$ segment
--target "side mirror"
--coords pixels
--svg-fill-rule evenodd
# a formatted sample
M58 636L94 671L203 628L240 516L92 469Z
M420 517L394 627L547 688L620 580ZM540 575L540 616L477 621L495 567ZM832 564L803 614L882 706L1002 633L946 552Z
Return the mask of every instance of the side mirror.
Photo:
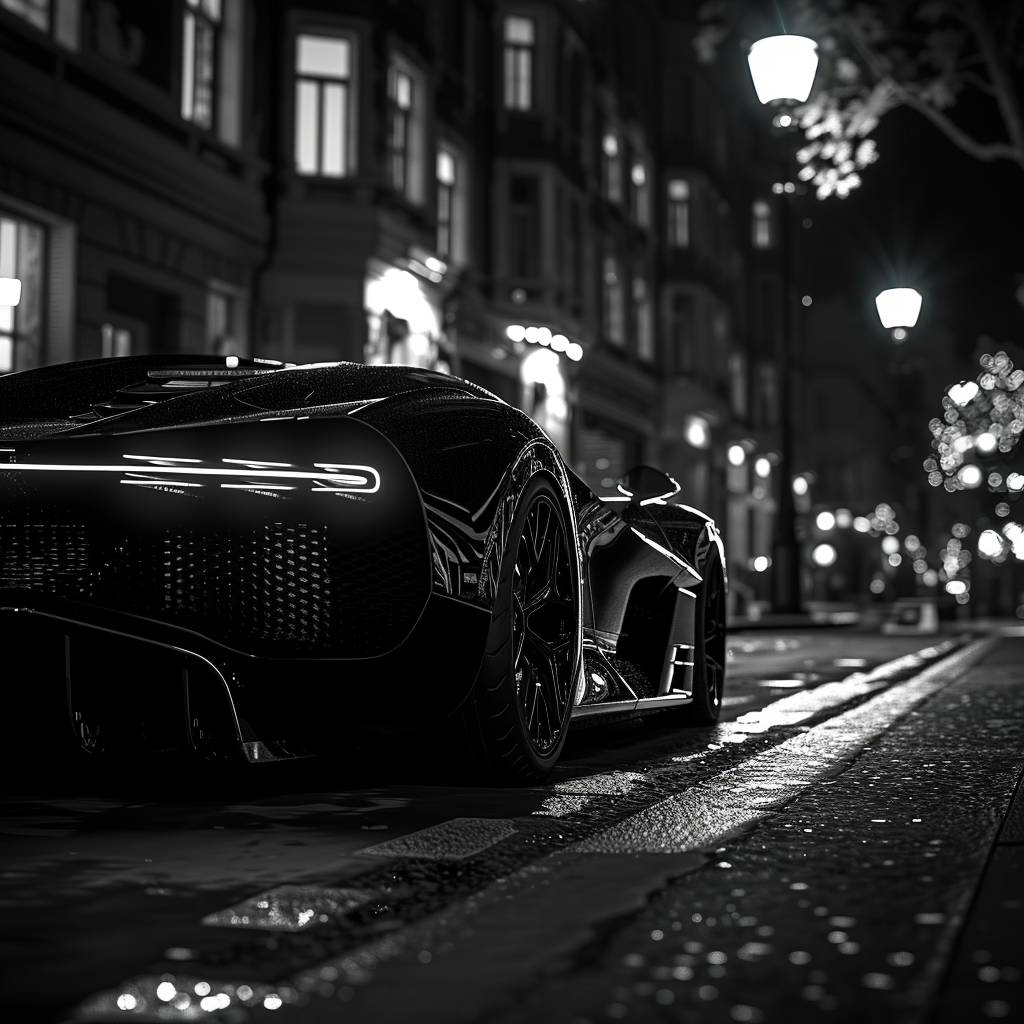
M680 487L677 481L664 472L649 465L639 465L629 469L618 486L619 491L630 499L631 503L642 504L660 499L668 499L679 493Z

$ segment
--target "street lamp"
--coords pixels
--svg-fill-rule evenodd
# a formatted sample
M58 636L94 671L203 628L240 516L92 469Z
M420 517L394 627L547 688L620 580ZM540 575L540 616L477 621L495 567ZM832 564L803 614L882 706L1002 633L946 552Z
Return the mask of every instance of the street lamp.
M748 51L748 63L755 90L759 101L764 104L780 101L804 102L810 93L818 62L816 43L807 37L785 34L763 38L753 43Z
M780 245L783 268L783 323L777 351L780 458L777 506L773 534L773 605L776 611L793 612L801 609L800 568L797 557L796 514L793 489L793 426L791 375L792 336L794 321L789 218L783 216L780 220ZM810 92L818 63L816 43L807 37L786 34L768 37L755 41L748 52L748 65L757 97L763 105L805 102ZM791 118L777 120L779 124L791 124Z
M906 339L909 329L916 325L922 305L922 296L916 289L904 287L896 287L883 290L876 296L875 303L882 326L892 331L893 340L898 343Z

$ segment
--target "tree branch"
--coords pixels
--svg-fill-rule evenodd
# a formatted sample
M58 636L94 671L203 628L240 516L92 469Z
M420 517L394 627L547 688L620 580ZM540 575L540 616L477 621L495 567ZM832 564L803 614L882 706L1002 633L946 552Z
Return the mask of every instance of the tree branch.
M1012 0L1011 7L1007 19L1007 23L1004 35L1003 48L1003 53L1009 58L1017 57L1015 39L1021 13L1021 0Z
M963 80L967 84L971 85L978 90L991 97L995 97L996 91L992 85L985 79L981 76L973 72L961 70L957 73Z
M944 134L948 140L969 155L981 161L988 162L1005 159L1024 167L1024 151L1007 142L984 143L971 136L947 115L902 86L890 78L889 83L903 103L923 116Z
M1024 166L1024 123L1013 82L1003 60L1001 52L984 6L976 0L966 0L966 10L988 68L995 93L996 102L1006 128L1008 137L1015 151L1015 161Z
M946 114L920 97L883 70L877 57L851 22L846 19L846 26L850 39L862 58L879 80L887 84L900 101L926 118L955 145L969 155L981 161L988 162L1005 159L1024 167L1024 129L1008 74L995 47L995 41L988 23L976 0L966 0L967 8L965 14L976 37L992 79L997 104L1008 134L1009 142L984 143L970 135Z

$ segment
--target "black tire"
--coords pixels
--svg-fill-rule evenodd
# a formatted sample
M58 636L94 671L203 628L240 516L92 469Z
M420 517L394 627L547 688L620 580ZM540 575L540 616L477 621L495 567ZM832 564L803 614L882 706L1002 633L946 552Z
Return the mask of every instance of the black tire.
M717 555L712 555L705 564L704 579L697 601L694 625L695 644L694 661L693 702L679 709L681 721L687 725L710 725L718 722L721 711L726 669L726 607L724 574Z
M504 784L528 784L542 781L555 765L565 742L579 668L580 650L580 581L571 543L569 519L556 486L546 475L538 475L529 481L519 499L500 564L495 601L483 660L463 717L472 746L488 781Z

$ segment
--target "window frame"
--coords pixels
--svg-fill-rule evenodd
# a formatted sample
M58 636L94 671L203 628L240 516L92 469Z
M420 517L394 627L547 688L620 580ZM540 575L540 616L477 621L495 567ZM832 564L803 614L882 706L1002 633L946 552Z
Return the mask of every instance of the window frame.
M20 301L17 305L0 307L0 374L36 365L35 359L31 355L26 363L19 359L18 342L34 342L36 359L43 352L48 340L45 321L50 283L50 264L51 232L48 224L29 218L3 207L0 211L0 276L18 279L21 283ZM27 315L30 326L24 325Z
M441 139L437 146L435 168L437 230L436 235L436 248L439 255L449 264L464 265L468 260L468 187L466 161L461 147L447 139ZM441 157L447 157L451 162L452 179L449 183L441 178ZM442 241L442 230L447 237L446 243ZM446 210L442 214L442 208L446 203Z
M691 206L693 194L692 183L684 176L671 176L666 183L666 241L669 248L678 249L689 249L692 245L692 213ZM673 196L673 191L680 193Z
M630 170L630 197L632 219L640 228L650 228L650 173L647 159L638 154L633 159ZM641 171L642 179L638 184L637 179L637 170Z
M422 69L402 53L393 50L388 59L385 139L386 155L385 175L388 182L397 193L413 204L423 204L426 200L428 173L426 145L426 116L427 80Z
M537 20L529 15L509 12L502 16L502 104L506 111L529 112L534 109L535 91L535 75L537 36ZM529 39L516 39L510 30L514 21L529 27Z
M751 205L751 245L758 250L769 250L774 248L775 242L774 220L770 203L764 199L755 199Z
M221 82L220 77L226 0L184 0L182 23L181 112L182 119L206 131L216 131L218 124ZM208 73L200 80L198 73L199 65L200 40L208 47Z
M607 201L614 203L621 203L624 197L623 182L623 139L621 131L611 123L602 134L601 143L601 160L602 194ZM610 152L609 147L610 141L615 152Z
M537 170L517 169L510 170L506 185L508 229L507 236L508 275L513 281L535 283L543 276L543 255L541 251L543 223L544 185L542 176ZM528 187L533 193L530 203L515 198L514 193L518 182L529 183ZM517 262L516 255L520 249L524 255L523 264Z
M9 5L8 0L0 0L0 10L23 23L33 30L43 33L65 49L75 52L79 51L80 45L82 5L81 0L43 0L42 4L35 4L32 11L17 8ZM39 21L33 19L32 15L33 11L43 16Z
M387 130L386 139L388 180L399 194L408 195L410 190L414 104L416 81L409 69L393 57L389 62L387 74Z
M636 352L639 358L645 362L652 363L656 360L656 347L654 331L652 291L647 275L639 270L633 276L631 290L632 333L635 339Z
M622 260L612 252L606 252L602 261L602 332L605 338L618 349L626 348L625 302L625 291L623 283Z
M358 42L353 32L323 26L302 26L294 32L293 67L294 87L292 93L294 173L305 179L339 180L353 176L358 168L356 144ZM324 40L343 44L345 70L342 74L332 75L300 70L300 47L303 39ZM338 99L334 104L341 116L337 145L339 150L339 167L338 171L325 169L325 146L331 142L324 130L331 87L335 88ZM303 86L314 89L311 114L315 129L314 144L314 170L302 167Z

